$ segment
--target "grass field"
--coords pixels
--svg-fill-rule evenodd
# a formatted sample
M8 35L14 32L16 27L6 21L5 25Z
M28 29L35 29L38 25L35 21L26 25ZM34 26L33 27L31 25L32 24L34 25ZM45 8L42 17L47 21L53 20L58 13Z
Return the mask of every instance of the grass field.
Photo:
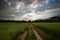
M0 40L13 40L14 39L15 40L16 35L17 35L22 34L26 29L27 31L27 24L23 23L16 23L10 22L12 23L7 22L3 23L5 22L1 22L0 25ZM20 34L18 34L18 33L19 33Z
M29 25L34 25L34 27L32 26L34 29L35 27L39 29L39 28L41 28L45 30L45 29L49 31L51 30L51 31L58 32L58 34L57 35L59 35L60 32L60 23L55 23L55 22L52 22L52 23L51 22L49 23L49 22L35 22L35 23L19 23L19 22L0 22L0 40L18 40L16 39L18 35L22 35L22 33L24 33L25 31L28 31L28 33L26 38L26 40L29 40L29 37L33 37L31 40L35 40L34 38L35 38L33 33L32 33L31 28L29 27ZM30 30L31 32L29 32ZM38 31L40 32L39 30ZM31 35L31 34L33 34ZM30 33L31 33L31 34ZM59 37L60 37L60 36ZM58 39L57 40L58 40Z
M56 22L44 22L38 23L40 22L36 23L32 23L35 25L37 31L44 39L45 40L60 40L60 23ZM43 30L42 31L42 32L39 31ZM48 38L45 37L48 36Z
M60 23L58 22L37 22L39 23L34 23L35 25L46 29L49 30L60 31Z

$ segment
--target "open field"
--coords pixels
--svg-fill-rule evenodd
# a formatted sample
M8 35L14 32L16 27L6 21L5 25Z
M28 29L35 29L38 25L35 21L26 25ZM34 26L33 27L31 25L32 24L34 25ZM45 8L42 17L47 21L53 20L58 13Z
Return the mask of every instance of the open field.
M39 37L43 39L41 40L60 40L59 36L60 38L60 23L56 22L58 23L52 22L53 23L47 22L33 22L35 23L31 22L30 23L28 22L24 23L16 22L0 22L0 40L34 40L38 40L36 35L37 35L41 36ZM35 30L37 32L32 31ZM24 37L24 35L25 35L25 36ZM23 39L23 38L24 38L25 39Z
M48 30L60 31L60 23L58 22L39 22L37 23L38 22L34 23L36 27L37 26L44 28Z
M3 22L1 23L0 24L0 40L14 40L12 39L16 40L15 39L18 35L23 33L23 32L27 30L27 24L23 23L16 23L10 22L12 23L6 22L5 23Z
M39 23L33 23L35 26L35 28L40 35L45 39L43 40L60 40L60 23L51 22L47 23L49 22L43 22Z

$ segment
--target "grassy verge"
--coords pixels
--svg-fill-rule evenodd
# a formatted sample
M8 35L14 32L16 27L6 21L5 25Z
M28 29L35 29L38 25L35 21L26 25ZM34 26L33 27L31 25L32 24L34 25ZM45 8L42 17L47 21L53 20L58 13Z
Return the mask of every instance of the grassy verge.
M35 34L33 33L31 25L28 27L28 33L26 39L27 40L36 40Z
M22 34L26 29L27 31L27 24L25 23L19 23L7 22L0 22L0 40L15 40L16 39L16 35Z

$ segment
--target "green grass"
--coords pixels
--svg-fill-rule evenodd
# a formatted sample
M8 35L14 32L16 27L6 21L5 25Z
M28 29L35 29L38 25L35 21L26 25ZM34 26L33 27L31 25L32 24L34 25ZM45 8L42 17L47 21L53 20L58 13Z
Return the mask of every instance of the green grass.
M48 30L60 31L60 23L56 22L58 23L52 22L43 22L39 23L41 22L37 22L33 24L36 25L40 27L44 28Z
M18 33L22 34L27 28L27 24L25 23L16 23L10 22L12 23L7 22L3 23L5 22L1 22L0 25L0 40L15 40L16 35L18 35Z
M40 23L34 23L35 27L38 29L42 29L44 32L48 33L49 37L48 35L48 39L44 37L46 36L43 35L41 36L45 39L43 40L60 40L60 23L51 22L47 23L49 22L42 22ZM38 30L38 33L40 33L40 31L41 30ZM42 34L40 34L40 35L41 35Z
M28 29L28 33L26 39L27 40L36 40L36 38L32 30L31 25L30 26Z
M30 29L28 25L31 25L32 23L22 23L16 22L0 22L0 40L16 40L17 35L19 35L20 33L20 35L25 31ZM52 22L53 23L43 22L35 22L37 23L33 23L34 25L36 26L36 24L38 28L38 26L44 28L48 30L51 30L60 32L60 23L56 23ZM30 36L30 34L26 35L29 36ZM32 33L32 35L33 35L33 34ZM27 38L28 40L28 37Z

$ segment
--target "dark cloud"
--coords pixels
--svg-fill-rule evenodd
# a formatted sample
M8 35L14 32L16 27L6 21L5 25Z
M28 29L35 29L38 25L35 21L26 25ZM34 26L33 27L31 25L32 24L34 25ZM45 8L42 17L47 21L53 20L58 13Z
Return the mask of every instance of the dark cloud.
M11 19L9 18L14 19L14 17L10 15L14 14L12 13L10 13L6 11L2 11L1 13L0 11L0 19Z
M47 9L53 9L60 8L60 4L55 4L53 5L49 8Z
M30 21L32 17L32 20L40 19L44 19L48 17L56 16L60 16L60 0L0 0L0 19L5 19L18 20L24 20L22 19L29 20L30 18ZM38 16L38 14L39 14L39 15Z

